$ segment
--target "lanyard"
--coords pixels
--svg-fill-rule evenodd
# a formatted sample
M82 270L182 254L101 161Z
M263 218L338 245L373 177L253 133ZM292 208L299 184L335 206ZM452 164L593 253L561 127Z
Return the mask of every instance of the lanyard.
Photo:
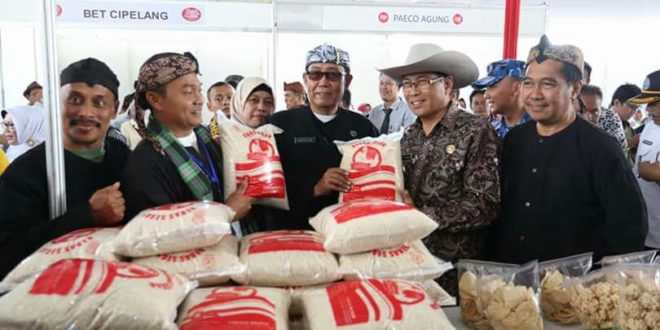
M207 167L202 160L198 159L195 155L187 150L186 151L196 164L201 168L204 173L211 181L214 186L218 187L219 181L215 168L213 165L213 161L210 156L209 152L204 143L200 143L198 140L198 145L203 154L207 158L210 169L207 169Z

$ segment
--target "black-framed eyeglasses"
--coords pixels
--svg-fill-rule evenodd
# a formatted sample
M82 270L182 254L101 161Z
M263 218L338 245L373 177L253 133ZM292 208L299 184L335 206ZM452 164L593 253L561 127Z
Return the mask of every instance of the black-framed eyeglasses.
M314 81L319 81L325 76L327 80L332 81L340 81L346 74L346 73L338 71L329 71L325 72L321 71L307 71L306 74L307 78Z
M12 122L6 122L2 121L4 122L0 122L3 128L8 129L13 129L15 128L15 124Z
M441 76L436 78L430 79L420 79L414 82L412 81L403 81L401 85L404 91L408 91L414 89L412 88L427 89L433 84L444 79L446 77Z

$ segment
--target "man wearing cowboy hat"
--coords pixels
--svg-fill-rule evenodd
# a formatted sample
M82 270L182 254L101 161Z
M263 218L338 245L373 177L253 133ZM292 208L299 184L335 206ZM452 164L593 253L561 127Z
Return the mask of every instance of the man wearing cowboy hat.
M495 128L499 137L503 139L512 127L529 121L531 118L525 111L520 98L520 87L525 69L525 62L511 59L505 59L490 64L487 69L488 73L486 77L480 79L472 84L472 87L476 89L485 89L484 97L491 108L494 115L501 115L501 118L493 119L491 122Z
M655 249L660 249L660 69L648 75L644 83L643 88L640 94L628 100L628 102L637 105L645 104L649 119L643 130L639 139L639 143L636 157L637 167L636 172L638 181L648 208L648 220L649 230L646 238L645 245L650 248Z
M454 107L450 95L453 89L465 87L478 78L478 68L468 56L456 51L446 51L434 44L415 44L411 48L405 65L379 70L399 82L409 107L418 119L406 129L402 142L402 151L405 185L409 195L406 201L413 204L439 224L439 228L423 241L431 252L444 260L455 261L462 258L480 258L485 244L485 229L498 214L500 199L497 160L498 139L496 133L487 121ZM450 292L456 293L456 272L449 272L440 279L440 283Z
M352 79L349 54L345 51L329 44L323 44L312 49L307 54L303 78L309 98L309 105L275 113L266 121L283 129L283 133L275 135L285 174L286 186L291 209L274 223L268 224L265 230L284 229L310 229L309 218L317 214L322 208L337 203L339 191L348 191L351 186L347 172L339 168L342 157L333 141L345 141L377 135L376 129L367 118L355 112L340 107L340 102Z
M495 227L494 251L497 262L523 263L534 259L543 260L559 258L591 251L597 261L603 256L642 250L647 230L646 212L639 187L617 142L605 132L576 115L572 101L579 96L582 83L583 56L580 49L571 45L552 45L544 35L539 44L529 51L525 76L522 83L522 96L525 108L534 120L516 127L509 132L504 141L502 159L502 214Z

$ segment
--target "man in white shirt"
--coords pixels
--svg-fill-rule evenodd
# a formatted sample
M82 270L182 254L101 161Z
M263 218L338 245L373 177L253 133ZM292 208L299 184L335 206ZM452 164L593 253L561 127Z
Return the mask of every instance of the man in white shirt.
M383 104L377 106L373 108L369 115L369 119L379 131L380 134L386 134L396 132L414 123L417 117L410 110L406 102L398 95L400 84L393 79L381 73L380 77L379 90Z
M643 86L641 94L628 100L629 103L640 105L641 104L647 104L646 108L649 119L642 132L640 138L636 158L635 173L644 198L646 203L648 215L648 234L645 243L647 247L655 249L660 249L660 69L647 76Z

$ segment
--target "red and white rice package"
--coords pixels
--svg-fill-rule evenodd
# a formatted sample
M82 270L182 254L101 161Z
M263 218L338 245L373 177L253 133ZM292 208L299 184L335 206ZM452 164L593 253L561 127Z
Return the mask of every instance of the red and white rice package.
M244 286L225 287L198 289L191 293L182 306L178 324L181 330L231 329L270 330L287 329L288 310L290 303L290 296L286 290L274 288L260 288Z
M21 283L16 288L0 298L0 329L174 329L177 307L189 292L195 287L196 283L180 275L147 267L121 262L111 262L89 259L64 259L53 264L38 276Z
M428 250L421 241L418 240L395 248L373 250L368 252L339 256L340 272L343 276L344 280L351 280L369 278L392 279L404 279L422 282L422 281L434 279L439 277L447 271L453 268L452 264L435 258Z
M255 129L233 122L224 122L219 124L220 134L223 156L223 174L225 198L235 191L241 181L247 180L248 184L245 195L256 198L255 203L285 210L289 210L284 174L279 153L274 135L283 132L278 127L268 124Z
M420 284L431 300L434 303L440 306L456 306L456 297L451 295L443 288L439 284L433 280L429 280L421 283Z
M309 329L358 329L362 330L403 329L436 329L440 330L454 329L443 312L440 306L431 301L423 289L418 283L401 280L389 280L369 279L371 280L340 282L331 284L324 289L311 290L304 292L302 297L305 319Z
M329 206L320 211L316 216L310 219L311 226L318 232L324 235L325 239L324 246L329 251L340 254L348 254L364 252L378 249L393 248L426 237L437 228L438 224L423 213L413 207L400 202L374 199L362 199Z
M239 260L238 255L238 240L235 236L229 235L225 235L219 243L208 247L204 247L182 252L163 254L156 256L137 258L132 261L133 263L184 275L191 279L198 281L200 286L209 286L229 282L230 276L245 272L246 268Z
M76 258L82 258L114 261L118 260L117 256L112 252L112 248L110 243L119 232L119 228L85 228L70 232L51 241L45 244L38 250L18 264L3 280L0 284L0 291L6 291L31 276L35 275L44 270L53 263L63 259Z
M340 192L339 199L340 203L358 199L370 198L401 201L402 197L399 192L404 188L403 170L400 141L403 135L403 131L387 135L382 135L376 138L370 137L344 142L334 141L343 156L339 167L349 172L349 179L353 185L348 193Z
M113 242L114 252L118 254L130 257L139 257L152 256L167 253L186 251L218 244L224 235L231 234L230 223L236 213L229 207L220 203L205 201L196 201L164 205L144 210L137 215L122 229Z
M247 272L231 277L234 281L245 285L268 286L308 286L332 282L341 278L336 257L325 249L323 245L323 237L314 231L290 230L255 233L242 238L240 249L240 261L247 266Z

